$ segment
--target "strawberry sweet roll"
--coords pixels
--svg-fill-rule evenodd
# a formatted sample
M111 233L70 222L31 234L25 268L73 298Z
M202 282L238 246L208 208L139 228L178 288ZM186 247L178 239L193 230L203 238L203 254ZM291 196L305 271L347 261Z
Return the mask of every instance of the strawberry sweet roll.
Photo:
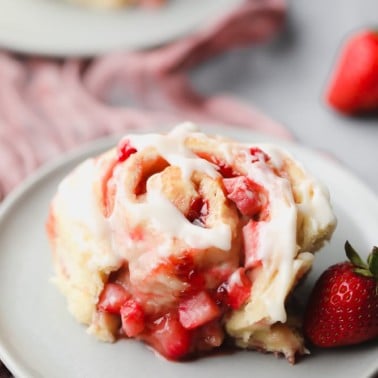
M62 181L51 204L47 225L48 236L52 247L56 283L67 299L69 310L78 321L88 325L88 331L101 340L112 341L120 337L141 339L168 359L178 360L217 348L229 337L239 347L257 349L285 355L290 362L294 362L296 356L306 352L301 334L287 310L288 297L298 282L311 267L314 253L330 238L336 224L327 190L310 175L287 153L273 145L242 143L220 137L207 136L189 122L178 126L166 134L150 134L128 135L121 139L116 147L97 157L87 159Z

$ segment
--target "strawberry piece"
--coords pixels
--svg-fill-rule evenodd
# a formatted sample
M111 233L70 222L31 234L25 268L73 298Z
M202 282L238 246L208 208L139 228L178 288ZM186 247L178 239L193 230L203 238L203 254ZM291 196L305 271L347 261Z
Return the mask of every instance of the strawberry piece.
M231 178L239 175L239 174L232 166L228 164L223 160L211 154L206 153L202 152L200 152L196 155L212 163L217 166L217 169L220 174L221 175L225 178Z
M134 337L140 334L144 330L145 326L145 317L144 312L140 304L132 299L128 299L122 306L120 310L121 319L122 323L122 328L128 337Z
M214 348L220 347L222 345L224 338L224 333L223 328L219 321L213 321L201 327L196 330L195 339L196 351L208 351Z
M237 176L237 174L233 168L233 167L229 165L224 162L220 161L216 161L216 165L218 166L218 170L221 175L225 178L231 178Z
M196 224L200 225L204 225L205 223L205 219L208 214L208 202L204 201L202 197L197 197L191 200L189 211L187 215L187 219L191 222L196 222Z
M261 211L263 202L260 196L261 191L259 185L254 183L245 176L237 176L239 177L223 179L223 183L225 187L227 194L227 198L234 202L238 209L243 215L248 216L253 216L257 214Z
M242 228L244 246L245 262L245 267L249 268L253 268L257 266L261 265L261 259L257 255L259 239L259 222L253 221L255 220L251 220Z
M224 283L218 288L217 292L221 297L221 301L234 310L238 309L247 301L250 296L251 290L251 282L245 273L245 268L239 268L229 277L228 281Z
M142 338L154 348L158 352L163 356L170 360L178 360L188 355L191 351L192 339L192 335L190 331L185 329L181 324L175 313L168 313L153 322L149 334L142 335Z
M220 310L214 301L208 293L204 291L202 291L190 298L180 303L179 308L179 319L184 328L189 329L193 329L198 327L217 318L220 314Z
M192 275L195 270L195 265L193 256L188 249L187 251L183 251L181 255L176 256L174 255L170 256L167 260L162 263L161 266L162 267L171 274L173 274L182 281L189 281L189 277Z
M320 347L335 347L356 344L372 339L378 338L378 248L374 247L372 252L368 258L368 263L363 262L347 241L345 246L350 262L344 262L330 266L319 278L312 292L307 305L304 320L304 333L313 344Z
M130 155L131 155L137 152L137 150L133 147L131 145L129 140L128 139L124 139L122 140L121 140L117 148L118 158L118 162L122 162L128 159Z
M105 311L114 314L119 314L122 306L130 297L130 295L121 285L114 283L107 283L104 288L99 297L99 300L96 308L100 311Z
M238 309L247 301L250 296L251 290L251 282L245 273L245 268L240 268L229 277L228 284L227 290L228 292L228 303L232 309Z
M249 150L250 153L252 157L251 162L254 163L258 161L267 162L270 160L270 157L263 151L259 148L257 147L251 147Z
M205 287L206 281L204 275L197 268L194 261L193 254L192 250L187 250L179 256L171 256L165 261L157 267L156 272L162 273L168 275L173 275L177 277L180 281L186 282L189 284L185 294L195 293L200 291Z
M329 84L326 94L326 98L329 104L335 109L346 114L353 114L374 111L378 110L378 32L368 30L364 30L354 35L347 40L339 56L337 65Z
M191 222L195 221L194 220L199 218L201 214L201 210L204 204L202 197L197 197L193 199L192 198L190 205L189 211L187 217L187 219Z

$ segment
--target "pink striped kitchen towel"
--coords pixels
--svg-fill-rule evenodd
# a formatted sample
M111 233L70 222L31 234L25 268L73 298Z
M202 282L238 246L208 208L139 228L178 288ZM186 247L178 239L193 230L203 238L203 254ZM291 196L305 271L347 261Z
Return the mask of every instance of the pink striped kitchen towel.
M206 60L233 48L266 41L279 30L284 21L286 7L285 0L245 0L235 6L234 10L188 36L165 46L142 52L118 52L89 61L68 59L64 61L44 58L17 56L5 51L0 52L0 200L28 175L45 162L80 144L105 135L149 128L185 120L249 127L253 129L290 139L289 131L251 106L230 97L222 96L205 97L195 92L191 86L188 71ZM109 99L116 91L126 93L133 98L131 106L114 106Z

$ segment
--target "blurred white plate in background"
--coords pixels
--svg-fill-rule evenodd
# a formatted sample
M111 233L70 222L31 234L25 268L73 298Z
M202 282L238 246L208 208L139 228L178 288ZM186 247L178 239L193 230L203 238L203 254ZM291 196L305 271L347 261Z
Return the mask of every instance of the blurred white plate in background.
M134 7L117 10L96 10L72 5L62 0L0 0L0 47L4 47L21 52L60 56L89 56L96 55L119 49L139 49L158 45L175 39L191 31L209 19L226 11L239 0L169 0L168 4L159 9L143 9Z

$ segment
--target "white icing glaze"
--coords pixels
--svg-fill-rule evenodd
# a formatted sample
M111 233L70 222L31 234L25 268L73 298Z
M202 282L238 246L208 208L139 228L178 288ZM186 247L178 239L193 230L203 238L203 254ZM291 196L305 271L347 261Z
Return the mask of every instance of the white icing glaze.
M162 195L159 174L156 174L147 179L147 190L144 202L135 202L125 190L122 184L118 186L113 213L108 222L116 228L124 214L130 214L133 224L138 224L146 223L154 229L170 239L177 238L184 241L189 247L202 249L216 247L228 252L231 246L231 233L229 225L223 223L211 228L204 228L188 221L185 217L167 198ZM189 180L194 170L202 172L213 178L220 176L213 164L195 155L185 144L186 138L196 131L197 127L190 123L185 123L173 129L168 135L154 134L134 135L125 137L130 141L131 145L141 152L147 147L154 147L163 158L173 166L179 166L184 178ZM119 175L117 182L123 183L128 173L119 168L115 173ZM127 251L122 251L129 257ZM196 133L200 137L204 134Z
M146 222L148 220L149 225L155 230L163 234L171 239L177 238L185 242L189 247L202 249L212 247L216 247L228 252L231 246L231 237L229 225L221 224L212 228L206 228L193 224L162 194L160 190L152 187L149 180L147 183L147 191L145 201L141 203L129 201L126 195L120 189L119 197L116 201L122 202L123 211L130 216L135 224ZM115 209L109 222L117 222L117 210Z
M234 162L235 157L234 150L234 144L232 143L221 140L219 144L218 143L218 148L220 152L223 156L223 160L229 165L232 165Z
M261 298L264 302L271 320L286 322L286 312L284 306L284 302L290 285L292 274L292 264L297 252L296 239L296 219L297 213L289 181L286 179L279 177L262 160L251 164L251 159L246 159L245 167L248 173L248 177L256 183L260 185L268 192L269 202L269 219L258 223L259 232L259 239L255 253L262 262L267 282L270 281L266 288L263 298ZM275 162L281 165L281 160L275 155ZM246 258L248 264L248 256Z
M86 252L91 251L91 255L88 261L88 265L91 269L95 270L118 265L120 259L111 250L109 238L109 228L103 216L101 209L98 205L98 200L94 188L94 184L98 178L99 174L94 159L87 159L60 183L58 190L53 202L54 212L58 214L62 219L69 220L70 223L75 224L79 231L72 235L78 247L78 251Z
M97 205L93 190L93 184L98 173L92 159L88 159L81 164L75 171L64 179L59 185L57 195L62 209L72 221L80 223L88 227L90 232L97 235L105 236L105 224L101 215L100 210ZM76 200L80 197L80 201Z
M88 228L90 233L98 239L109 239L109 248L95 253L91 260L94 267L111 261L113 265L117 259L126 258L131 264L145 252L151 253L151 240L133 240L128 231L128 227L143 226L147 232L158 235L153 253L163 256L169 254L175 240L179 240L192 248L204 249L214 247L227 251L231 248L231 233L229 225L221 223L211 228L204 228L188 221L182 213L162 194L159 173L153 175L146 181L147 191L142 201L135 201L121 184L127 181L128 171L119 166L115 169L113 178L117 188L113 212L109 218L105 219L99 208L93 188L93 183L99 175L93 160L87 160L81 167L62 182L55 203L74 221ZM273 323L278 321L285 322L286 316L284 305L286 297L291 288L296 257L298 253L297 239L297 219L299 212L312 221L320 228L328 226L334 219L326 190L306 174L299 189L303 194L303 201L299 206L295 203L290 183L287 178L278 176L263 159L252 163L249 152L249 147L259 147L270 156L269 164L281 169L285 155L280 149L270 145L249 145L221 140L219 144L219 152L227 163L233 165L232 157L238 154L238 160L243 159L241 150L245 150L243 166L249 178L261 186L269 193L269 219L259 222L258 229L259 237L256 254L263 264L262 273L267 284L261 298L255 299L263 302L266 312L262 315ZM180 167L184 179L189 180L194 170L203 172L212 178L220 176L215 166L207 161L196 156L185 144L186 138L194 133L198 138L207 138L204 134L197 133L197 127L188 123L175 128L168 135L152 134L125 136L139 152L151 146L171 165ZM144 264L134 275L148 274L154 268ZM240 275L231 278L233 282L241 279ZM151 264L158 260L153 257ZM309 189L313 189L311 197Z
M262 161L251 163L246 153L245 168L249 177L269 192L269 220L258 222L258 228L259 238L255 255L262 260L264 280L267 284L258 301L262 301L272 322L286 322L286 313L284 305L286 297L290 290L293 283L294 269L299 248L297 244L297 219L299 212L306 219L310 219L314 227L312 231L315 235L321 230L334 223L335 219L330 206L328 192L307 173L301 180L301 188L296 188L302 193L302 203L296 204L293 195L291 184L288 178L278 176ZM258 144L252 147L258 147L269 155L269 163L278 170L282 168L284 159L288 159L289 155L273 145ZM299 169L304 169L296 163ZM246 259L248 264L248 255Z
M154 147L160 155L162 157L171 165L180 167L183 178L189 180L192 174L195 170L205 173L211 177L215 178L219 175L215 166L204 159L197 157L190 149L185 146L185 139L191 134L199 129L191 123L183 123L175 128L169 133L165 135L159 134L153 134L135 135L128 137L133 147L140 151L148 147Z

